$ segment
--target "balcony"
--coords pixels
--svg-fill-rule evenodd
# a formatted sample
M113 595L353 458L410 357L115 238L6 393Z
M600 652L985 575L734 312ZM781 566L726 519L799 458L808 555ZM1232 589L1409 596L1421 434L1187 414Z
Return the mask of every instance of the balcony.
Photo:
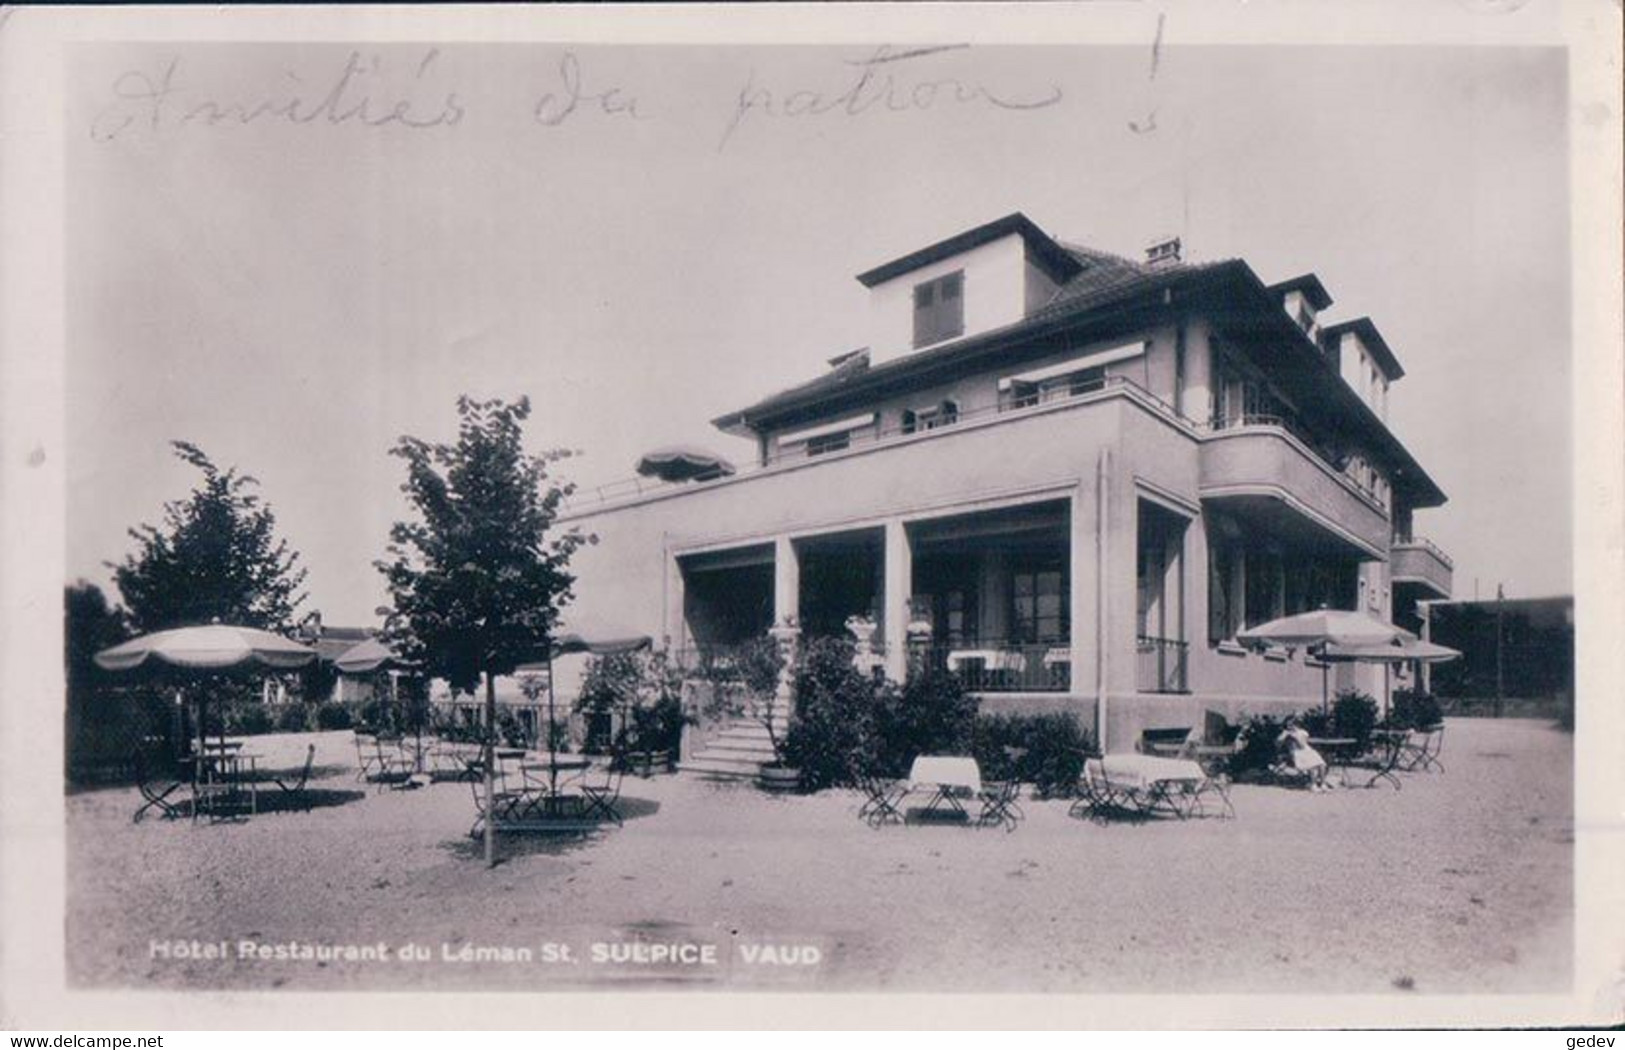
M1212 433L1202 440L1199 489L1202 500L1228 503L1242 516L1261 521L1265 527L1287 530L1311 524L1319 534L1329 534L1368 557L1381 557L1388 548L1389 521L1380 506L1283 426L1271 423L1235 426Z
M1452 592L1453 563L1445 553L1425 538L1414 537L1395 541L1391 550L1392 581L1396 584L1413 584L1428 588L1437 598L1449 598Z

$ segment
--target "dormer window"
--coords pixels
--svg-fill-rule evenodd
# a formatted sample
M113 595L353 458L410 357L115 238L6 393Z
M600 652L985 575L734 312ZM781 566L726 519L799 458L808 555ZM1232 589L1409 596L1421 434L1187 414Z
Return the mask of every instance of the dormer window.
M913 346L919 348L958 336L964 332L963 286L964 274L961 270L915 285L913 292L914 311Z

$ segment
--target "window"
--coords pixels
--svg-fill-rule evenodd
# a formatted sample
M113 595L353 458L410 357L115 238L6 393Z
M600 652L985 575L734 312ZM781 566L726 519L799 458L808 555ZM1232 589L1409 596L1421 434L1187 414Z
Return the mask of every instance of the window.
M1012 641L1019 644L1064 642L1069 636L1069 594L1065 571L1058 568L1016 572L1012 579Z
M1282 560L1279 554L1254 551L1245 555L1245 619L1248 626L1255 626L1284 615Z
M913 345L918 348L960 335L964 331L963 314L963 271L956 272L916 285L914 289L914 332Z
M814 456L850 448L850 432L840 432L838 433L815 436L807 439L807 455Z
M1032 382L1012 381L1003 395L1006 399L1005 408L1010 409L1026 408L1037 405L1040 401L1041 393L1039 384Z
M1073 374L1064 380L1066 393L1072 396L1093 392L1103 389L1105 385L1106 373L1104 366L1084 370Z
M1210 545L1208 598L1209 616L1208 635L1211 644L1233 639L1240 628L1239 612L1241 604L1237 586L1239 565L1234 548L1227 544L1215 544ZM1210 540L1216 539L1210 532Z
M936 429L954 424L958 419L959 409L957 403L951 399L942 401L938 406L929 409L915 410L905 410L901 417L901 428L903 433L908 434Z

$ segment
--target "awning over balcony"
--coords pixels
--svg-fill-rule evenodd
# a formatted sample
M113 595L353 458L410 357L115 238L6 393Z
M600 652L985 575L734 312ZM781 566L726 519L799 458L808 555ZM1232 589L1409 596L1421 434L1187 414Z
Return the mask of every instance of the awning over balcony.
M779 440L781 444L801 442L835 434L842 433L873 425L876 420L876 413L871 412L843 418L835 421L781 434Z

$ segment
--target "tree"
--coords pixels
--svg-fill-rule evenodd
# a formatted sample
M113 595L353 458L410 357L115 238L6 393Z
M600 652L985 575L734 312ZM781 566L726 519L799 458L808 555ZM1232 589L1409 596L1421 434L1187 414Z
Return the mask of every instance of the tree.
M427 676L445 678L454 690L471 693L483 678L486 691L486 780L490 795L496 676L510 674L518 664L546 657L560 609L573 598L568 562L575 549L592 539L574 528L549 537L561 504L575 486L549 480L548 467L571 454L561 449L530 456L523 449L522 425L531 412L528 397L511 404L499 400L477 401L463 395L457 402L460 423L457 444L431 444L412 437L401 437L391 453L407 462L407 480L402 486L419 518L392 526L387 560L378 562L393 600L393 617L385 635L404 659L416 662ZM486 820L486 862L494 862L494 827Z
M65 639L66 675L70 695L75 694L88 684L95 681L99 671L93 660L95 653L119 644L130 637L126 614L121 608L110 605L103 591L97 586L81 579L65 588Z
M274 513L257 495L258 480L233 468L222 471L199 448L185 441L171 442L177 456L201 471L204 480L186 499L166 503L162 528L147 523L128 531L139 547L119 565L110 564L133 630L142 633L193 624L220 622L273 630L286 628L305 597L299 590L307 574L285 540L276 539Z

